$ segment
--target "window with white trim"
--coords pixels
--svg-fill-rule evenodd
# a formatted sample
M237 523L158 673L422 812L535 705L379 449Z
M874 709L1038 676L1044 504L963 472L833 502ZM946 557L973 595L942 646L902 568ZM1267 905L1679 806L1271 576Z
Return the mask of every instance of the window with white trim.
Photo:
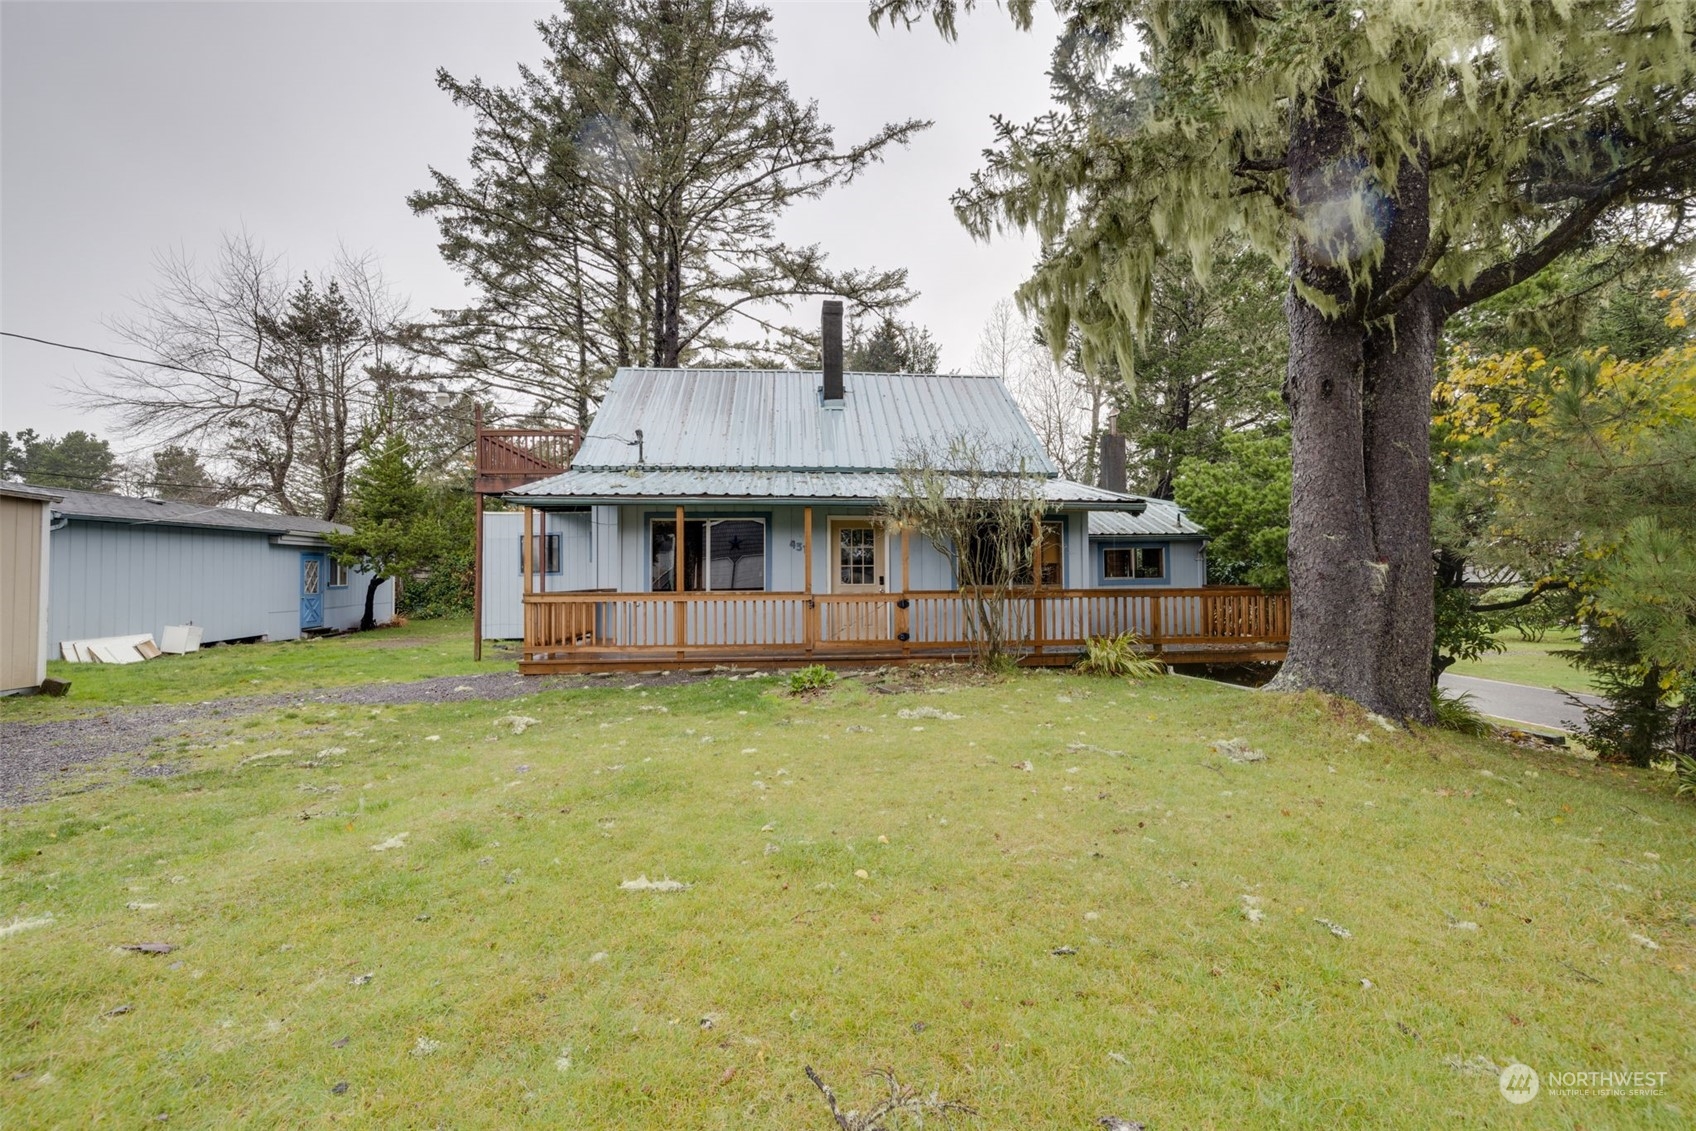
M331 559L329 567L329 573L328 588L346 588L349 584L349 569L345 563Z

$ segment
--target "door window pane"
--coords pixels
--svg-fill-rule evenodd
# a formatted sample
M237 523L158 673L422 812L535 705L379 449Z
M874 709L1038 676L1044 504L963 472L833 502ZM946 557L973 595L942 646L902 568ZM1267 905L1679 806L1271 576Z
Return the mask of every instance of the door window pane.
M876 585L876 565L875 530L870 527L843 527L838 530L839 575L841 585Z
M315 558L308 558L304 561L303 584L303 594L309 596L318 594L320 590L320 561Z

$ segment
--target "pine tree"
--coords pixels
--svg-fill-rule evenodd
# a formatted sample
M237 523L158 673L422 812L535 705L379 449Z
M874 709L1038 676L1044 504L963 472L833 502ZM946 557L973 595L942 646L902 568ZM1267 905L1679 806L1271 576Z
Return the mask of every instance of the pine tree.
M476 118L469 178L433 170L433 184L409 197L413 210L438 221L443 255L477 295L468 308L444 312L421 340L462 370L493 386L532 396L573 423L586 424L608 376L620 365L771 363L796 353L806 334L784 324L782 309L803 296L839 293L858 309L887 314L910 300L905 269L835 271L817 246L787 246L776 233L783 212L854 178L928 125L917 120L887 125L860 143L839 147L816 105L798 100L776 75L769 10L740 0L564 0L560 14L538 25L547 56L509 88L439 72L438 85Z
M354 472L351 480L353 512L352 532L330 534L329 540L337 562L370 573L360 628L367 631L375 626L374 607L376 593L385 580L402 577L429 564L436 552L441 539L429 507L428 492L419 484L408 441L396 431L367 446L367 461Z

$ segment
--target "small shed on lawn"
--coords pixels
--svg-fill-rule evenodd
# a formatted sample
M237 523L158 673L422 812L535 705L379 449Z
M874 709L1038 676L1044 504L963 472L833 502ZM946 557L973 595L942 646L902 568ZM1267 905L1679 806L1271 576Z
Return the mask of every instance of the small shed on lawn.
M11 483L0 483L0 695L37 688L45 678L45 664L48 652L48 560L51 505L62 497L54 491Z
M203 642L293 639L311 632L356 628L361 618L368 575L339 566L331 560L326 535L348 527L319 519L65 489L52 506L48 649L57 658L61 641L148 633L160 641L165 625L200 625ZM393 584L380 588L374 610L379 623L393 618Z

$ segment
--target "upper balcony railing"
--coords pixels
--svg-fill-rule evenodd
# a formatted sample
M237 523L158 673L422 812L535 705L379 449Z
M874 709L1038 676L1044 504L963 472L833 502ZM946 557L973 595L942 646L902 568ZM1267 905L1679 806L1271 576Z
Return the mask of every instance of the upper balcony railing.
M559 474L568 469L581 441L581 432L575 428L547 429L496 429L478 428L476 449L476 491L482 494L495 494Z

